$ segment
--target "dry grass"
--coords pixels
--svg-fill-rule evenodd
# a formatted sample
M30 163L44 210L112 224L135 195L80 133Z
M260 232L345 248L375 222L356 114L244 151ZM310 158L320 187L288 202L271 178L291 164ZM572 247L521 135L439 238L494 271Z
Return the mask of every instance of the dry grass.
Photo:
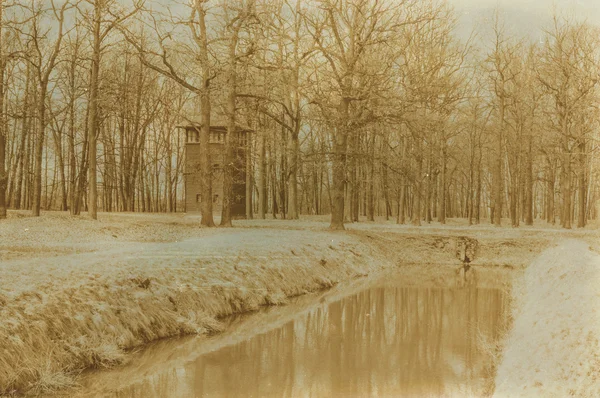
M261 306L286 302L285 298L332 286L342 280L378 270L392 264L355 238L334 235L336 242L331 243L330 234L324 233L314 241L297 232L277 233L278 238L285 234L283 241L262 234L271 244L259 250L225 250L226 245L232 246L236 232L225 231L224 238L198 249L197 255L180 256L176 253L160 261L155 258L166 253L160 246L151 248L157 256L126 252L108 259L96 254L94 260L77 256L62 256L36 261L38 270L49 268L57 270L50 280L34 274L34 266L24 270L9 268L10 262L3 263L13 284L3 284L2 300L6 303L0 308L0 339L2 343L0 359L0 386L3 393L29 390L39 393L69 385L71 377L66 376L87 368L104 368L117 365L125 359L125 351L155 340L176 335L217 332L223 329L217 319L226 315L255 309ZM49 368L48 356L53 360ZM240 240L239 248L245 247Z
M283 304L290 297L333 286L340 282L403 264L428 264L434 273L437 265L459 264L455 257L455 237L466 235L480 240L480 251L474 265L522 267L556 238L554 230L542 235L510 230L452 228L445 231L442 227L420 229L382 224L357 225L348 233L325 232L326 224L311 220L299 222L257 221L239 222L241 228L208 230L196 227L197 220L179 216L101 215L100 222L51 214L35 220L14 212L0 230L0 268L0 393L23 392L43 393L71 385L81 369L113 367L126 360L128 350L162 338L195 333L208 334L222 331L219 317L255 309L260 306ZM440 278L447 278L445 271L438 274Z
M75 374L68 373L61 369L57 369L52 358L47 358L45 365L37 371L36 380L28 391L28 395L43 395L70 388L77 386L75 379Z

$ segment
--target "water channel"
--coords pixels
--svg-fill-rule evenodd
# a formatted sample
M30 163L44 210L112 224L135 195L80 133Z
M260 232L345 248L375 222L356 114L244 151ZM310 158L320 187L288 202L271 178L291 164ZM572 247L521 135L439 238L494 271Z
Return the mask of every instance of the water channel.
M225 333L209 338L178 339L157 344L141 352L127 367L84 378L81 396L148 397L335 397L403 396L434 397L485 393L493 376L491 356L483 347L497 341L506 321L506 294L502 289L476 286L431 287L405 286L387 277L363 289L355 288L348 294L333 294L304 298L290 305L232 319Z

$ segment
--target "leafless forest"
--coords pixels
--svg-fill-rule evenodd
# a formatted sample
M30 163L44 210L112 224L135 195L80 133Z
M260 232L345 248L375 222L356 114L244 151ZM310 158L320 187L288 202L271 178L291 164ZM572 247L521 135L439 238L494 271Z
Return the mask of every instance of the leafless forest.
M559 223L563 228L584 227L587 221L597 217L599 112L600 34L598 27L579 21L558 10L553 22L540 31L540 40L517 37L505 26L501 14L494 15L469 38L457 38L455 12L442 0L200 0L169 2L98 0L0 0L0 218L6 218L7 209L30 209L34 216L42 210L61 210L76 215L86 210L95 219L98 211L183 212L183 166L185 139L176 127L192 115L201 117L200 144L208 145L210 118L223 118L231 132L240 123L255 131L247 144L247 217L296 219L301 214L331 214L331 228L342 229L345 223L381 216L414 225L460 217L471 223L489 222L531 225L535 222ZM211 160L208 152L201 158L203 191L211 193ZM224 203L230 203L232 166L225 166ZM202 225L214 226L211 200L202 206ZM225 204L220 224L231 225L231 217ZM233 139L227 139L228 155L233 156Z

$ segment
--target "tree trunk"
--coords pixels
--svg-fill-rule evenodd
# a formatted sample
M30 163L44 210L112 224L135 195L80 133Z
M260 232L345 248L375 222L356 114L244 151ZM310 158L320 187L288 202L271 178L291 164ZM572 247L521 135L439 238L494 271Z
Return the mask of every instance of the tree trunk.
M23 111L23 118L20 143L19 146L19 154L16 165L18 176L16 182L16 188L14 194L14 205L16 209L20 209L22 201L22 192L24 183L27 177L25 172L25 168L27 163L26 145L29 132L29 126L30 118L28 112L28 106L26 106ZM28 104L29 90L29 75L28 77L26 87L24 106Z
M508 187L509 191L509 209L512 227L518 227L519 225L518 207L519 189L518 175L519 173L519 164L518 153L514 155L513 165L508 167L508 173L509 183Z
M7 218L6 200L6 194L8 179L8 166L6 163L6 151L7 133L6 128L4 107L5 95L5 74L6 64L3 45L3 30L1 29L3 22L3 16L4 4L3 0L0 0L0 219L4 219Z
M58 170L60 174L61 203L61 210L66 211L68 207L68 202L66 180L65 165L63 153L62 136L62 132L58 130L54 136L55 146L55 154L57 158L58 164Z
M294 131L289 133L288 144L288 153L289 157L288 168L288 181L287 181L289 189L288 196L289 194L288 203L288 213L290 219L299 219L298 204L298 174L299 152L299 128L300 130L299 120L293 121Z
M89 148L88 152L89 162L89 169L88 186L89 190L88 197L88 213L92 219L97 220L97 159L98 103L99 77L100 63L101 40L100 33L102 19L101 18L101 5L100 0L96 0L94 8L93 33L93 43L90 87L88 123L88 142Z
M165 212L173 212L173 187L172 164L172 156L173 156L171 144L171 135L169 131L166 137L165 136L166 155L165 182Z
M8 166L6 163L6 152L7 132L6 128L4 107L5 97L5 77L6 61L4 47L4 32L2 28L4 23L4 0L0 0L0 219L3 219L7 218L6 200L6 194L8 179L8 173L7 175Z
M275 180L279 180L277 195L279 200L279 208L282 220L286 218L287 205L286 186L287 181L286 177L287 173L286 151L285 134L283 127L282 126L281 135L280 145L279 170L279 174L274 177Z
M77 182L77 185L74 203L74 209L73 214L78 215L80 214L87 183L86 178L88 173L89 161L89 134L87 134L89 121L89 106L86 111L85 125L84 132L85 130L83 146L81 157Z
M271 205L271 210L273 219L276 219L279 212L278 199L277 167L277 152L275 143L275 138L276 134L274 132L272 143L269 148L269 178L271 181L270 187Z
M246 142L245 155L245 163L246 173L245 177L246 187L245 193L246 191L246 218L250 220L254 218L253 209L253 194L254 176L252 156L252 151L253 135L248 133Z
M266 135L265 126L259 123L260 128L259 135L259 153L258 188L258 210L260 219L265 219L267 211L267 173L266 150Z
M210 82L212 77L209 65L208 41L206 23L206 10L201 2L195 2L196 9L198 12L198 21L200 37L199 55L202 66L202 88L199 94L200 98L200 118L201 125L199 133L199 139L201 148L209 148L210 127L211 117ZM200 151L200 182L201 192L204 197L201 201L201 225L208 227L214 227L212 200L212 170L211 155L209 150Z
M46 116L46 108L45 104L47 85L42 80L40 90L40 96L38 106L38 115L39 121L35 151L34 178L33 195L32 212L33 216L40 216L42 189L42 174L43 152L45 136Z
M579 145L579 187L578 214L578 222L577 227L582 228L586 226L586 209L587 205L586 200L587 196L586 181L586 152L585 141L582 141Z
M432 154L430 150L430 152L427 161L426 181L425 204L425 223L430 224L432 220L431 215L431 209L432 187L431 189L432 181Z
M477 183L475 203L475 220L476 224L480 224L481 220L481 197L482 189L481 166L481 153L480 153L477 171Z
M330 229L335 230L344 230L344 190L346 181L346 156L348 137L348 128L349 106L350 100L346 98L342 98L339 110L340 117L339 119L341 124L340 129L334 133L334 137L333 165L332 175L333 179L332 186L332 212L331 216Z
M228 47L228 52L227 91L226 109L227 117L227 133L225 138L225 142L223 172L223 196L221 222L219 226L226 227L232 227L231 210L233 203L233 182L235 169L238 163L235 158L236 154L234 150L234 145L239 145L238 137L236 129L236 108L237 86L237 46L242 22L239 19L235 25L230 27L231 30Z
M529 226L533 225L533 160L533 150L532 146L533 136L533 132L530 132L528 138L527 147L527 151L525 185L525 225Z
M407 179L405 173L405 167L407 148L407 141L405 136L402 136L401 141L402 148L401 152L400 171L401 169L400 184L400 188L398 209L397 222L399 224L406 224L406 189Z
M562 169L562 189L563 203L561 215L561 223L563 228L567 229L571 229L571 197L572 193L571 186L571 157L569 145L569 141L567 120L566 115L563 120L563 148L564 152L562 162L563 160Z
M28 134L27 138L25 166L24 169L24 180L25 184L22 201L25 209L31 210L33 190L33 184L32 171L34 167L34 161L33 150L35 143L35 134L33 133L37 127L37 120L33 117L31 130L32 134ZM34 90L34 108L37 108L37 102L39 99L37 94L37 90Z
M68 143L69 149L69 207L71 215L75 215L76 207L75 203L77 196L76 192L77 172L77 163L75 149L75 80L76 64L75 59L70 61L69 78L69 92L70 96L68 105L69 121Z
M230 44L230 54L228 80L227 111L227 133L225 139L225 145L223 159L223 195L221 219L220 227L232 227L231 210L233 195L233 176L235 164L234 153L234 144L236 140L236 78L237 80L236 71L235 50L237 42L237 36Z
M548 178L547 185L547 222L552 223L550 224L555 224L555 177L554 172L550 171Z
M493 224L496 226L501 226L503 201L502 199L503 193L503 149L503 140L505 117L505 102L503 96L500 101L499 115L500 123L498 130L496 133L495 154L493 172L493 179L492 177L493 185L492 189L493 197Z
M467 210L468 224L470 227L473 223L474 207L474 187L475 183L474 178L475 173L474 169L475 165L475 146L474 137L475 131L471 130L469 144L469 172L468 176L467 199Z
M421 202L422 180L422 151L420 143L420 138L417 138L415 146L416 163L414 183L413 198L412 224L416 226L421 226Z
M447 183L447 169L446 150L444 142L441 149L440 170L440 179L439 198L438 221L442 224L446 224L446 211L447 191L446 187Z
M374 185L375 153L375 135L373 132L370 142L370 148L367 167L367 198L366 202L367 212L367 221L374 221L374 215L375 205L374 198L375 194L374 190L375 184ZM386 209L386 217L387 215L387 207ZM386 201L386 208L387 206L387 199Z

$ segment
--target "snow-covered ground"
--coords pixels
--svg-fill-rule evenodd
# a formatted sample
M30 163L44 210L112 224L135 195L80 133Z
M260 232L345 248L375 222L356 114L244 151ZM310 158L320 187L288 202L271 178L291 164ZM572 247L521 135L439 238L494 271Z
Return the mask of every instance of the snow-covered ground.
M506 340L503 358L497 372L495 397L598 397L600 393L600 254L590 249L589 244L579 240L567 240L557 246L547 250L526 269L524 275L514 287L514 325Z

